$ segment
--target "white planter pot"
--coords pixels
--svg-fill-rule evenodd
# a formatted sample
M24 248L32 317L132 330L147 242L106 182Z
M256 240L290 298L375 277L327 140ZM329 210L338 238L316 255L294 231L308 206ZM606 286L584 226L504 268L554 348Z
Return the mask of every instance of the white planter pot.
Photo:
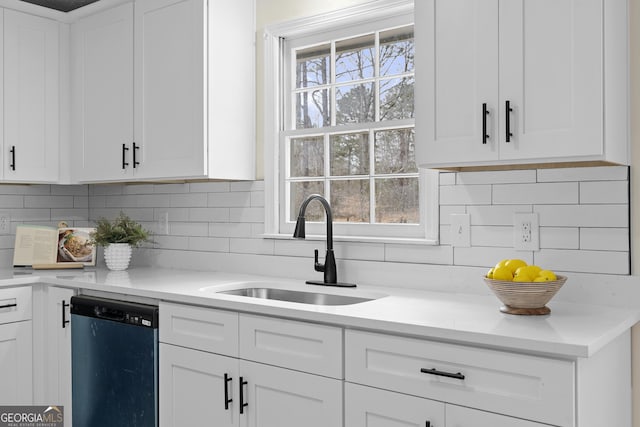
M132 253L132 249L131 245L124 243L112 243L104 248L104 257L107 267L111 270L117 271L126 270L129 265Z

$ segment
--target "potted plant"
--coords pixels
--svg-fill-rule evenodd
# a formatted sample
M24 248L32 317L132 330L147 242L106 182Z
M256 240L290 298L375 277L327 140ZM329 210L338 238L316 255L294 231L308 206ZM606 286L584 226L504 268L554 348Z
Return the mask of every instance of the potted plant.
M132 252L132 248L139 247L142 243L150 241L150 232L142 227L139 223L130 218L122 212L112 221L105 218L98 219L96 223L96 230L90 234L93 245L104 246L104 256L107 267L111 270L126 270L129 264Z

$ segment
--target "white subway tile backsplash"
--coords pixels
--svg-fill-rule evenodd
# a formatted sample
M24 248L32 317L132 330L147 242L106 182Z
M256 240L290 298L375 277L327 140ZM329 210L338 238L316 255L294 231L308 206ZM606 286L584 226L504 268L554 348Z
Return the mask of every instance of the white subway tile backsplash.
M412 263L432 264L451 265L453 262L453 248L450 246L437 245L433 246L427 245L407 245L385 244L385 261L389 262Z
M152 194L154 191L154 184L128 184L122 186L122 194Z
M203 222L170 222L169 227L170 231L170 235L175 236L199 236L204 237L208 236L209 231L207 223Z
M628 227L628 205L558 205L554 206L548 205L541 205L535 206L534 211L539 213L539 223L541 227L556 227L560 226L569 227L603 227L624 228Z
M540 231L540 248L545 249L579 249L580 243L580 235L579 228L575 227L542 227L538 230Z
M535 264L555 271L566 272L594 273L611 274L629 274L629 253L621 251L579 250L563 250L545 249L535 253Z
M587 250L623 251L629 251L629 238L628 229L624 228L580 228L580 249Z
M88 196L88 186L84 185L51 185L50 188L50 195L77 196ZM41 191L45 194L46 189L47 185L43 185Z
M251 192L230 192L226 193L208 193L208 206L211 207L251 207Z
M209 223L209 236L214 237L224 237L247 238L254 236L253 232L253 228L251 223L231 223L225 222L223 223Z
M155 184L153 187L153 192L159 194L181 194L189 192L189 184L185 183L170 183L168 184Z
M582 181L596 181L619 180L628 180L628 168L625 166L606 166L602 167L594 167L564 168L538 169L538 182Z
M206 193L213 192L230 192L230 182L201 182L199 183L189 183L189 190L191 193L202 192Z
M30 195L51 195L51 186L47 185L30 185L8 184L0 184L0 195L17 195L21 196Z
M230 191L235 192L257 191L264 190L264 181L260 180L261 181L236 181L230 183Z
M3 209L12 208L21 208L25 207L24 202L24 197L17 195L0 195L0 205Z
M206 237L189 237L189 249L195 251L220 252L229 252L230 244L228 238Z
M189 208L167 208L161 207L153 210L153 220L156 221L163 219L165 214L168 215L168 221L171 222L175 221L182 222L186 222L190 221L189 212L190 212Z
M189 250L189 237L184 236L158 235L154 235L153 238L155 248L163 249L180 250Z
M536 170L514 170L512 171L493 171L471 172L461 172L457 174L456 183L463 185L488 184L519 183L536 183Z
M456 183L456 173L450 172L440 172L438 176L439 180L439 185L443 186L448 185L455 185Z
M493 204L565 204L578 203L578 183L535 183L531 184L501 184L493 186Z
M491 203L491 185L476 185L470 186L455 185L451 186L440 186L440 205L466 205L489 204Z
M178 208L205 207L207 207L208 200L207 199L207 195L204 193L179 193L177 194L170 194L169 197L171 207Z
M251 207L264 207L265 205L265 195L264 191L253 191L251 192L250 203Z
M458 247L454 248L454 261L455 265L474 266L491 268L499 261L503 259L518 258L523 260L529 264L533 262L533 251L516 251L512 248L490 247L478 247Z
M627 203L628 197L628 185L627 181L594 181L590 182L580 182L580 204L623 204Z
M64 208L73 206L73 196L24 196L24 208ZM8 197L20 197L18 196L5 196ZM0 201L0 205L4 206L4 204Z
M462 214L467 213L467 208L463 205L451 205L449 206L440 206L440 211L439 215L440 217L440 224L450 224L450 214Z
M189 221L210 222L228 222L230 219L229 208L189 208Z
M229 251L233 253L255 254L268 255L274 255L274 240L257 238L232 238L230 241L230 247Z
M230 208L229 211L230 222L252 222L256 223L264 221L264 208Z

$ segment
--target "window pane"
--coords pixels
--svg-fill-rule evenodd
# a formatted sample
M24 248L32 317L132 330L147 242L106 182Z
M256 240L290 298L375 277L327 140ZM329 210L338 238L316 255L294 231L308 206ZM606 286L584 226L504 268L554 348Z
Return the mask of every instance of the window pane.
M373 34L363 36L336 42L336 82L339 83L374 77L374 59L375 39Z
M413 27L409 26L386 31L380 33L380 76L386 76L395 75L414 71L414 50Z
M329 91L326 89L319 89L315 90L302 92L296 94L296 129L309 128L318 128L330 125Z
M341 180L331 181L331 204L334 221L343 222L369 223L370 219L370 197L369 190L370 186L368 178L361 180Z
M324 175L324 141L322 136L309 137L295 138L291 139L290 162L290 176L295 177L316 177Z
M415 161L414 129L398 129L381 131L375 132L375 142L374 146L375 154L375 174L415 173L418 171Z
M390 178L388 179L376 179L375 187L376 199L375 213L377 223L419 223L419 213L418 178Z
M369 173L369 140L368 133L356 133L350 134L331 135L330 140L330 167L332 176L361 175Z
M336 87L336 124L373 122L375 118L374 82L369 83Z
M312 194L317 194L324 195L324 181L307 181L303 182L290 182L290 204L289 221L296 221L299 212L300 206L307 197ZM309 204L305 212L305 217L307 221L324 221L324 210L321 204L316 201Z
M331 51L330 44L323 44L325 45L316 46L296 51L296 88L303 88L328 84L330 76L330 53Z
M388 79L380 81L380 120L393 120L414 118L414 77L406 77L404 78Z

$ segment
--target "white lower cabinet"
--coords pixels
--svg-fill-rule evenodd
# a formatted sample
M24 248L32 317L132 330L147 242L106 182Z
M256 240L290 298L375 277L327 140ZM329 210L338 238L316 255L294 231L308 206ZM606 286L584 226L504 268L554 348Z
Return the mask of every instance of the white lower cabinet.
M31 286L24 287L0 289L0 376L2 380L0 384L0 405L28 405L33 403L33 341L32 316L32 295Z
M244 427L338 427L342 425L343 381L271 366L263 364L240 360L240 367L241 380L238 384L242 389L242 398L238 400L238 405L246 405L240 418L240 425Z
M533 427L547 425L463 407L380 389L353 384L345 383L345 427Z
M214 425L218 427L229 427L237 425L239 414L235 409L234 390L237 390L238 372L238 359L167 344L160 343L160 352L159 390L160 396L160 427L183 426Z
M22 321L18 322L0 325L0 378L2 378L2 384L0 388L0 401L4 405L27 405L32 403L33 399L32 368L32 321Z
M343 395L342 364L334 362L342 360L342 328L306 323L175 304L160 303L160 403L160 427L182 427L188 425L204 425L254 427L341 427L343 423ZM333 378L315 374L318 370L339 376Z

